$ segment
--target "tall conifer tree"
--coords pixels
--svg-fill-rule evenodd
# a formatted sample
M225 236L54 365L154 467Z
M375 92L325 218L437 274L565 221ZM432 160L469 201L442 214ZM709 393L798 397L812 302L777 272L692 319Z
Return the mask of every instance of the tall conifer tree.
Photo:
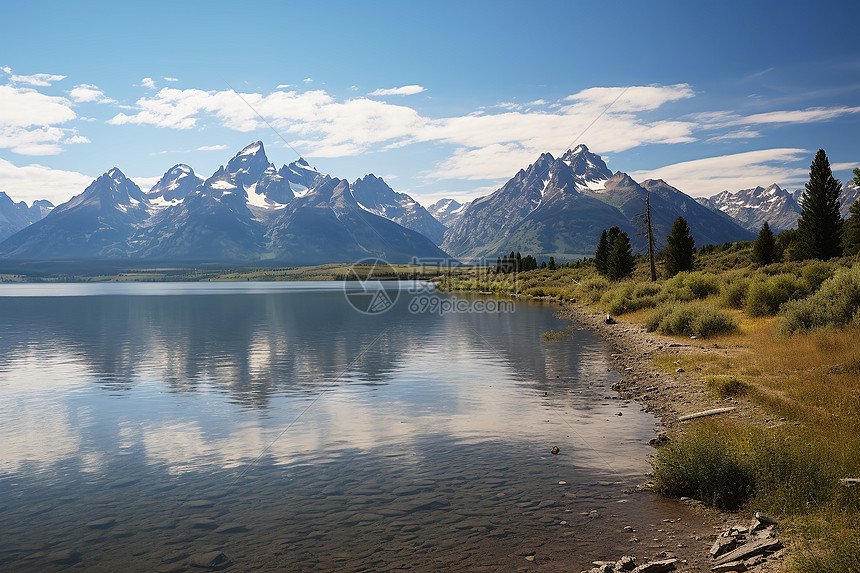
M613 242L613 246L608 258L607 265L607 274L609 278L615 280L623 278L630 275L634 267L633 253L627 233L619 231Z
M775 237L769 226L768 222L765 222L758 236L753 245L753 258L755 262L761 265L768 265L775 261L776 257L776 242Z
M607 271L607 264L609 253L609 248L606 228L603 230L599 240L594 260L596 269L599 274L605 275Z
M823 149L819 149L811 165L809 179L801 199L801 212L797 229L799 255L803 258L826 260L841 255L841 244L842 220L839 210L839 195L841 191L841 184L833 177L829 161Z
M665 266L666 273L670 278L680 272L692 270L695 251L695 243L686 220L679 216L675 221L671 233L667 237L667 247L664 252Z

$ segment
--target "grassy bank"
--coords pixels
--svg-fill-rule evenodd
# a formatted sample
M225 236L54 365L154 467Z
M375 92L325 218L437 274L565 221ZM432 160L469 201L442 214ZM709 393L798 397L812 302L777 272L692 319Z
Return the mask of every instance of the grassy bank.
M598 275L588 263L552 271L544 269L519 274L448 278L441 288L576 301L598 311L611 313L660 333L683 337L697 345L732 349L726 353L696 353L655 359L655 367L671 372L680 367L700 378L716 399L744 397L770 413L761 423L707 420L685 423L657 453L653 466L657 491L670 496L690 496L718 509L768 512L779 517L797 542L790 568L799 572L860 571L860 486L845 487L839 479L860 477L860 263L857 258L825 262L789 262L760 267L750 263L750 246L741 244L697 257L697 271L651 283L644 264L639 264L631 278L613 283Z

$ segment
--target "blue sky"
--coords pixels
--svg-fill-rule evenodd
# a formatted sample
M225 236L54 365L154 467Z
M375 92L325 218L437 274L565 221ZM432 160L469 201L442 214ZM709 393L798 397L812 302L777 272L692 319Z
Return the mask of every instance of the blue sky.
M233 87L302 155L322 171L351 181L371 171L426 205L442 197L467 199L490 192L546 151L556 155L580 142L603 156L611 167L639 178L660 177L694 197L776 182L791 189L801 188L816 150L824 147L839 179L849 180L851 168L860 165L860 2L795 2L444 2L13 2L2 0L3 33L0 37L0 188L16 200L52 199L56 204L81 191L93 178L116 166L146 189L172 165L185 162L206 178L248 142L263 140L270 160L279 166L297 157L229 86Z

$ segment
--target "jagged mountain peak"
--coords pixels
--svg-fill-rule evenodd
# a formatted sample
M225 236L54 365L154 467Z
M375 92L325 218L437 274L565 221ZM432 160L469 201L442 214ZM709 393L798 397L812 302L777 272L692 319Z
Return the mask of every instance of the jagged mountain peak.
M170 168L152 188L148 191L147 195L156 207L162 207L174 204L182 200L199 187L203 183L203 179L196 174L190 166L180 163Z
M265 157L265 152L263 143L259 140L248 145L239 152L237 153L235 157L246 156L252 156L256 155L261 154Z

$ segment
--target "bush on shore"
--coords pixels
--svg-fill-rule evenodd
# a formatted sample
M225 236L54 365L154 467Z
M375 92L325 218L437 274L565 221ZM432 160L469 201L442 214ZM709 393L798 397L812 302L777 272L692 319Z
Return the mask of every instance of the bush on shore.
M656 331L663 334L693 336L705 338L713 334L727 333L736 329L736 324L730 316L716 307L716 305L699 302L682 304L667 304L657 308L646 318L646 327L648 331Z

